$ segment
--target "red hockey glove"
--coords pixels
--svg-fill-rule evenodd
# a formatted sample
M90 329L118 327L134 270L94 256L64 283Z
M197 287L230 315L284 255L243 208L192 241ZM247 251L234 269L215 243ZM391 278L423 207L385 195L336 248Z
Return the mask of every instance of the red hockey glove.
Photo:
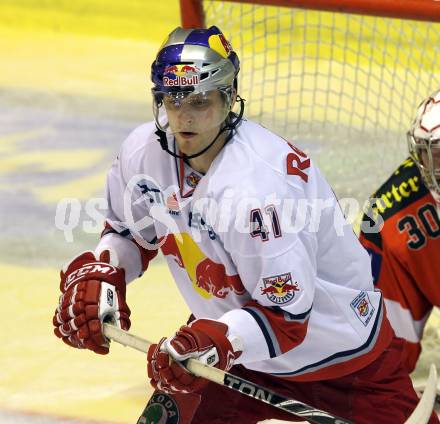
M123 329L128 330L130 326L130 311L125 300L126 287L124 270L114 265L116 261L111 255L109 251L105 249L97 259L92 251L83 252L61 270L61 278L60 289L62 293L53 320L55 335L60 338L68 345L78 348L86 348L100 354L107 354L109 350L108 342L102 334L102 322L107 319Z
M188 325L182 326L176 334L168 339L164 338L157 344L151 345L148 352L148 374L152 386L157 389L171 394L176 393L188 393L200 391L209 381L193 375L181 363L187 359L193 358L226 371L231 368L235 359L239 357L242 349L239 345L238 340L234 339L234 349L227 336L228 326L218 321L203 319L198 319Z

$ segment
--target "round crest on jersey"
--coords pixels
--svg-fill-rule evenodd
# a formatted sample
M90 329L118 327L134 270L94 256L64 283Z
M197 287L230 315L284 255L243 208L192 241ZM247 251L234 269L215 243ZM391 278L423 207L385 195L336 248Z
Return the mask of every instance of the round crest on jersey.
M165 92L187 91L200 92L231 87L239 71L239 59L219 28L213 26L208 29L185 29L178 27L171 33L161 47L151 69L151 78L154 85L153 91Z
M440 89L423 101L419 107L413 124L408 134L408 143L410 155L420 170L423 180L437 202L440 203Z

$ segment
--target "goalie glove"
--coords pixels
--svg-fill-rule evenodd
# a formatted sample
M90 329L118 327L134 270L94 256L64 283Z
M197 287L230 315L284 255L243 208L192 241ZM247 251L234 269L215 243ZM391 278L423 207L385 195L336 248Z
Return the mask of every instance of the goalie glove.
M75 258L62 269L60 288L62 293L53 320L55 335L60 338L68 345L78 348L86 348L100 354L107 354L109 350L108 342L102 332L102 325L103 321L109 321L127 331L130 326L130 311L125 300L126 287L124 270L117 267L117 258L108 250L104 250L98 259L92 251L86 251Z
M241 341L237 337L229 340L227 336L228 326L218 321L205 319L198 319L188 325L182 326L176 334L168 339L162 338L158 344L151 345L148 352L148 374L152 387L170 394L199 392L209 381L193 375L185 368L183 361L191 358L199 360L207 365L214 366L226 371L231 368L235 360L240 356L242 350Z

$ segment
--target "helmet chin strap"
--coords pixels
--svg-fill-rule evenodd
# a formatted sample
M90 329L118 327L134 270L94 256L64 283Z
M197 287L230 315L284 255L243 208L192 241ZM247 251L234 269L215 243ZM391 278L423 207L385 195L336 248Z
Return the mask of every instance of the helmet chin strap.
M165 132L156 125L156 130L155 134L159 137L158 140L160 144L162 149L171 155L176 158L183 159L192 159L201 155L211 148L218 139L222 133L226 131L230 131L225 141L225 145L231 139L233 135L233 131L242 119L244 112L244 99L237 95L237 100L240 104L240 111L238 115L234 114L235 118L232 122L227 123L221 128L216 136L211 143L200 151L192 155L178 154L174 151L170 150L168 146L168 141Z

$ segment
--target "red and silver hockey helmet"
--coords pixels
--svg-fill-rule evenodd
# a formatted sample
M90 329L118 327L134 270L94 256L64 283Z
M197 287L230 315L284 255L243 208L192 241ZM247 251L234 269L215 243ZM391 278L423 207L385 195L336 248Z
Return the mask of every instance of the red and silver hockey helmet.
M418 109L416 117L410 130L407 135L410 155L420 170L424 183L431 192L436 202L440 204L440 90L430 96L422 102Z

